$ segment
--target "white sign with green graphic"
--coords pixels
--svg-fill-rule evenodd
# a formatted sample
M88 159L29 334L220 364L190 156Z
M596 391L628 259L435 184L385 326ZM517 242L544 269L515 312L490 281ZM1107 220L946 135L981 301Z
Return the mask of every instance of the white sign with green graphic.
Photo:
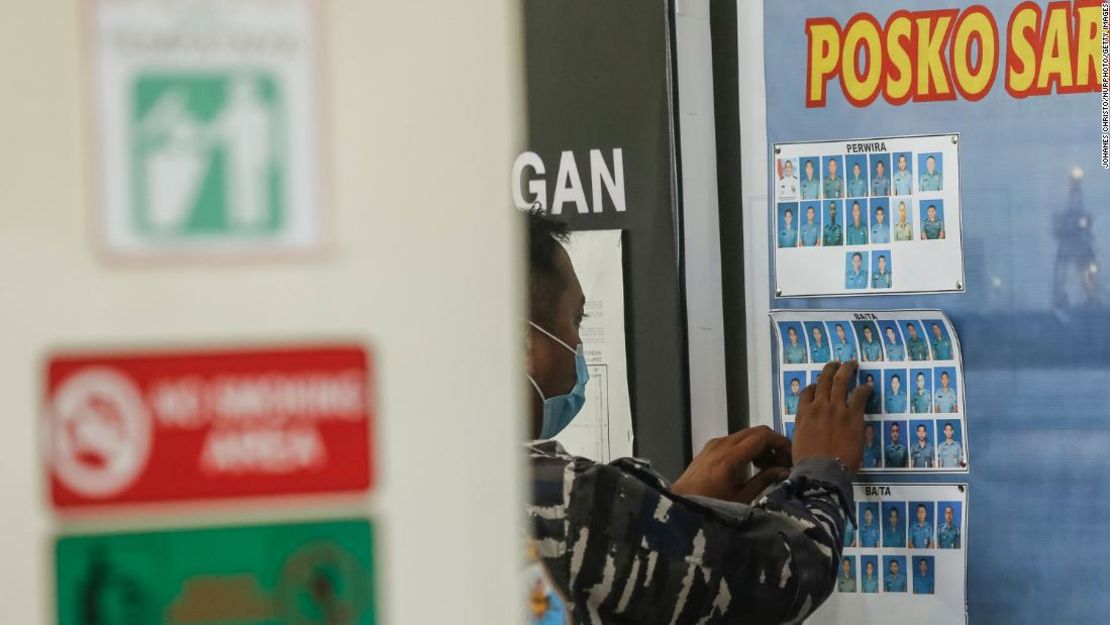
M106 245L111 252L128 255L192 254L209 255L302 251L316 246L320 240L316 62L315 15L312 0L239 0L230 3L207 0L96 0L93 20L100 147L101 188Z

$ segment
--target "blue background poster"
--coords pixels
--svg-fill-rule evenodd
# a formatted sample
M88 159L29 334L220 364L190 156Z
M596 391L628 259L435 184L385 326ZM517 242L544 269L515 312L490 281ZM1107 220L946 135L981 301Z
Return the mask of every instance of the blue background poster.
M1110 525L1110 431L1104 397L1110 382L1110 317L1103 245L1110 240L1110 175L1102 167L1098 68L1102 58L1062 58L1091 48L1066 38L1090 38L1093 17L1096 38L1101 39L1098 3L1047 3L983 2L984 10L968 10L972 3L846 1L835 3L764 2L764 48L768 149L775 143L959 132L966 289L964 293L791 300L771 298L771 308L940 308L950 315L962 342L966 380L967 434L975 440L976 463L968 476L954 478L970 482L967 557L967 601L971 624L1104 623L1110 610L1110 587L1106 585L1110 543L1099 530ZM849 23L863 23L854 50L857 75L868 76L867 41L877 41L876 55L890 56L886 37L868 38L867 26L909 28L902 44L912 49L904 82L882 74L871 88L856 76L843 77L844 63L827 63L821 38L836 32L835 50L850 39ZM974 70L992 66L994 79L973 79ZM899 11L925 21L898 22ZM1008 57L1025 58L1027 63L1010 65Z

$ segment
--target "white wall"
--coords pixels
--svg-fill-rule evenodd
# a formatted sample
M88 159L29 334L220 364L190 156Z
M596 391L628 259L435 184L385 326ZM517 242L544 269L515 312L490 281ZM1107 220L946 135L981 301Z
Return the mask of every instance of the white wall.
M96 253L92 175L84 39L78 2L8 2L0 11L0 69L5 95L0 101L0 554L0 613L7 624L52 622L52 528L36 436L44 354L51 348L210 344L228 341L357 337L374 344L380 375L379 494L361 507L374 508L384 551L380 567L381 623L516 623L521 498L519 456L521 390L516 225L506 194L506 173L519 146L521 115L518 5L514 2L379 2L336 0L320 4L324 8L326 147L333 247L317 260L195 265L109 266ZM199 520L161 518L152 525ZM204 519L236 518L212 513Z

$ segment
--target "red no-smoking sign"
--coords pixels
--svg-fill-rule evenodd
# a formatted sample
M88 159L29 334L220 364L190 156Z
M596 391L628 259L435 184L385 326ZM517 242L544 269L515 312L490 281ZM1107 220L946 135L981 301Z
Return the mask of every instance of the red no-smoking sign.
M195 351L59 354L48 363L45 410L49 436L49 463L52 500L58 509L99 505L366 490L371 484L372 363L365 349L351 344L301 347Z

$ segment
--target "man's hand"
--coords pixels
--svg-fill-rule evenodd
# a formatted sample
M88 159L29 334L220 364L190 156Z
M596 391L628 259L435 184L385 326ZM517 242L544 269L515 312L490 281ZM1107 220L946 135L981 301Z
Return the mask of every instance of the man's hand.
M744 429L728 436L709 441L670 489L676 494L701 496L742 503L750 503L766 487L787 478L791 464L791 441L765 426ZM748 463L754 464L761 471L749 479Z
M831 362L825 365L816 384L806 387L801 393L798 405L795 428L793 449L795 458L800 461L809 458L837 458L854 474L859 468L862 460L863 428L863 415L867 400L874 391L870 384L859 385L849 396L848 390L857 373L858 365L854 360L846 363Z

